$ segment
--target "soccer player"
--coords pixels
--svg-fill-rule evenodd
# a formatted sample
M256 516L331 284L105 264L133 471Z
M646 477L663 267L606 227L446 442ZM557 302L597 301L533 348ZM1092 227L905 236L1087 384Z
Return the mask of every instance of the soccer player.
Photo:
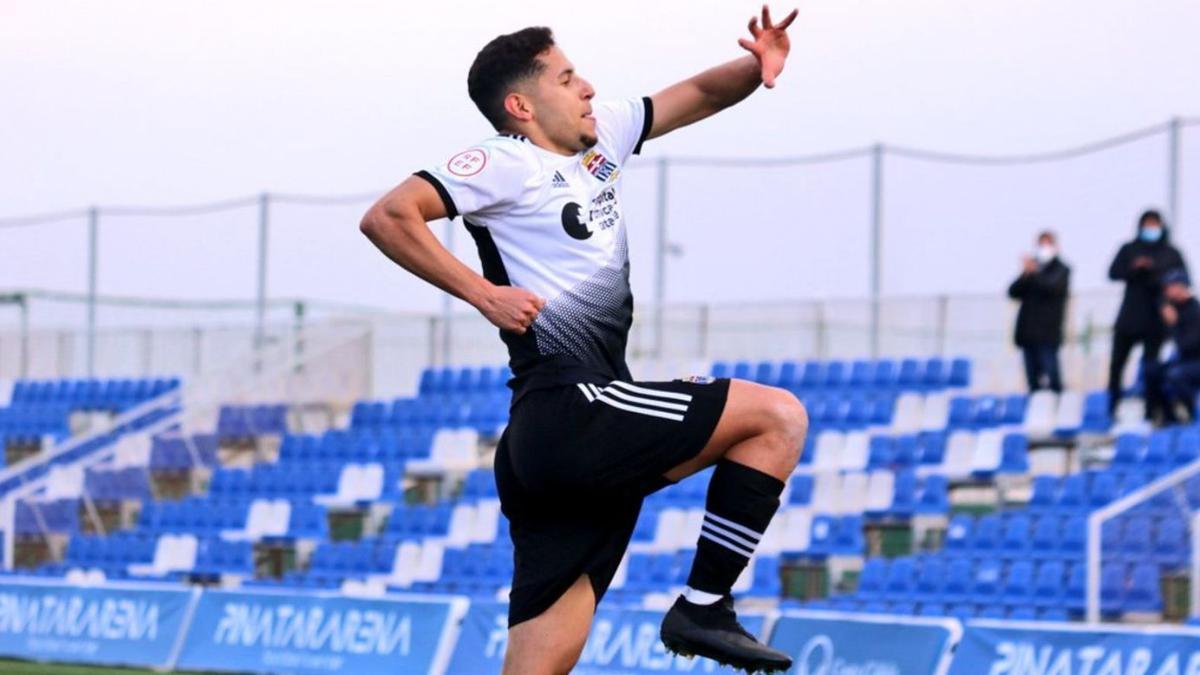
M479 52L468 74L468 95L498 133L403 182L372 206L360 228L383 253L407 271L471 304L499 329L513 368L511 418L496 450L495 474L503 512L510 521L516 566L510 596L506 674L566 673L576 664L585 643L593 615L624 554L645 495L715 464L706 497L706 512L687 586L663 620L660 637L671 652L704 656L746 670L785 670L792 664L787 655L761 644L738 624L730 593L777 509L785 480L795 468L807 429L806 411L790 392L739 380L695 378L665 382L633 381L624 353L633 310L621 189L625 163L649 140L710 116L743 100L762 85L773 87L790 49L786 31L797 12L775 24L765 6L739 44L751 54L707 70L645 98L601 102L545 28L529 28L496 38ZM459 216L477 244L483 275L476 274L439 244L426 223Z

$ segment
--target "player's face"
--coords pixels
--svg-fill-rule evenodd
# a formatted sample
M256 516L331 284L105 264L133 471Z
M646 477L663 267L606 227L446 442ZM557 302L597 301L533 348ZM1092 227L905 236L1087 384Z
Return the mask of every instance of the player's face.
M531 93L535 114L535 121L551 142L570 152L579 152L595 145L597 141L595 119L592 114L591 101L595 93L590 83L575 72L574 67L559 48L555 46L539 57L545 67L539 76Z

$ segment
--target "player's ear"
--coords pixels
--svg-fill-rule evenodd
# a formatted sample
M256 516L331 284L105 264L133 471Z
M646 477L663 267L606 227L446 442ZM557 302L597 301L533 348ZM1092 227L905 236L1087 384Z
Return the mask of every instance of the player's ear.
M533 110L531 100L526 96L516 92L512 92L507 95L504 100L504 106L508 114L519 121L526 122L533 120Z

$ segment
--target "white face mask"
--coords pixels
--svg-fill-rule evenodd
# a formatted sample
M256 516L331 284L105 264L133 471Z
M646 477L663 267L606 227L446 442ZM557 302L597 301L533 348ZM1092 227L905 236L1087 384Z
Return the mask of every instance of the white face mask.
M1047 244L1038 246L1035 252L1035 258L1038 263L1045 264L1049 262L1055 258L1057 254L1056 248L1052 245Z

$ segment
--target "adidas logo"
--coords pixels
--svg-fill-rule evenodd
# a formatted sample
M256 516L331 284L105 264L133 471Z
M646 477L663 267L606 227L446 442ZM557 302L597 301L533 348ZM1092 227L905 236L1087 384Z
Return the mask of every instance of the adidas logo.
M556 171L552 179L552 187L557 188L568 188L569 184L559 171Z

